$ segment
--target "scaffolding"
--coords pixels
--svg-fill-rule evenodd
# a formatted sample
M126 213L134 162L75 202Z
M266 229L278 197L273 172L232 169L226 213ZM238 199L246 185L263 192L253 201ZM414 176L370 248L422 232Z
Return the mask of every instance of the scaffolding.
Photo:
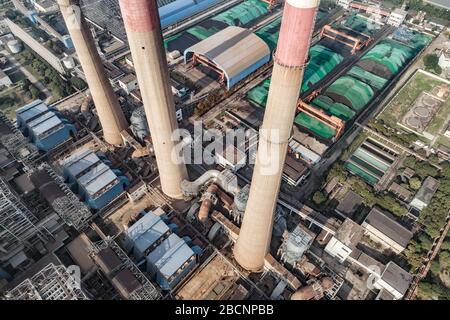
M366 35L362 34L365 40L360 39L356 37L351 36L334 28L329 25L325 25L321 31L320 38L327 37L334 41L337 41L343 44L352 48L351 53L354 54L366 46L368 46L373 40L372 38Z
M121 261L122 262L118 267L111 271L110 277L111 279L116 275L122 271L126 269L130 270L142 286L130 294L130 300L157 300L161 299L161 294L153 284L149 280L138 268L129 257L123 250L113 239L109 237L99 242L93 243L89 251L89 255L95 262L95 258L99 253L101 251L108 248L112 249Z
M78 197L69 189L60 176L56 174L52 168L47 163L43 163L39 168L47 173L58 186L65 195L56 199L51 204L51 206L66 224L75 228L76 230L81 231L86 228L92 216L92 213L86 205L78 199Z
M39 153L37 148L32 144L28 140L1 111L0 114L0 125L7 129L8 133L2 133L0 136L0 142L11 154L16 160L22 162L26 171L30 171L33 167L33 163L39 158Z
M77 283L77 280L70 274L67 268L61 265L56 267L52 262L31 278L27 279L5 295L7 300L89 300Z
M28 247L32 247L41 241L45 243L52 237L51 233L46 229L41 227L37 227L38 221L37 217L32 214L22 203L16 195L12 193L8 184L0 176L0 261L14 254L17 249L22 249Z

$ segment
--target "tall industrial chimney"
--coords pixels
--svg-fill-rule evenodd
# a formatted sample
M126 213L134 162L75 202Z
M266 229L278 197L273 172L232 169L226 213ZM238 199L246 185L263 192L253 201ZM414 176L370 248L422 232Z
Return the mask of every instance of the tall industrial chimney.
M262 270L264 266L264 259L269 250L272 233L274 216L290 137L291 137L294 118L310 44L319 0L287 0L285 4L277 50L275 54L273 72L265 115L259 138L259 148L248 202L239 237L234 250L235 259L246 270L257 272Z
M155 0L119 0L120 5L138 81L151 134L163 192L170 197L177 199L182 199L181 183L187 176L186 166L177 162L172 156L176 143L172 141L172 134L178 127L175 112L174 99L170 84L165 49L164 51L158 8Z
M70 35L73 42L90 90L98 115L103 131L105 141L112 145L121 145L123 141L120 133L129 127L118 102L117 98L110 83L99 55L92 35L82 14L80 8L80 0L58 0L59 5Z

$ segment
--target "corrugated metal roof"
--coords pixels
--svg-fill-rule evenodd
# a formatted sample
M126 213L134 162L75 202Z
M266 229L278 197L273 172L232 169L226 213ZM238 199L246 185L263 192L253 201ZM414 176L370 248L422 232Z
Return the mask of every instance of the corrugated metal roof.
M171 277L177 270L195 254L191 248L187 245L185 241L174 234L169 237L149 255L147 259L152 262L162 275L167 279Z
M20 108L16 110L16 113L23 121L28 122L29 120L34 118L47 111L48 109L47 105L45 104L40 100L36 100L31 103Z
M126 231L126 236L134 242L134 246L141 252L143 252L151 246L170 230L168 226L162 221L161 217L157 216L152 211L146 214Z
M50 111L48 112L42 116L32 121L28 124L29 128L33 131L34 134L38 136L51 130L63 124L62 121L52 112Z
M271 52L267 44L260 38L251 31L240 27L230 26L193 46L185 50L185 58L187 62L187 55L195 53L203 56L215 63L218 67L222 69L228 78L232 78L236 76L265 57L270 56Z
M82 172L92 166L100 162L100 159L93 153L89 150L84 150L80 155L75 155L71 157L65 161L65 167L68 172L74 177L78 176Z
M94 196L101 190L114 182L118 177L108 166L101 161L97 155L90 150L85 149L80 152L71 156L63 162L65 168L77 181L79 185L83 187L90 196ZM78 177L82 172L86 172L79 177Z
M414 234L409 230L400 224L392 217L386 213L374 207L366 218L364 222L370 225L403 247L407 248L406 247L412 238Z
M39 136L59 126L62 126L63 124L60 118L52 111L48 107L45 103L40 100L37 100L21 108L16 111L19 120L23 121L29 129L29 130L33 132L35 136Z

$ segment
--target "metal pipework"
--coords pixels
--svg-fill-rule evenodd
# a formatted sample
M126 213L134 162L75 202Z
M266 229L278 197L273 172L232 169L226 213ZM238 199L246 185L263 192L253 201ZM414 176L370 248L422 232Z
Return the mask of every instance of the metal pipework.
M285 4L277 50L275 54L274 66L266 110L259 141L259 148L248 201L239 237L234 249L235 259L244 269L255 272L261 271L264 267L264 259L269 250L273 227L274 217L289 141L291 136L295 113L312 34L319 0L287 0Z
M120 145L124 143L120 133L128 128L128 124L119 104L117 97L106 74L102 61L99 55L91 32L88 27L80 8L80 0L57 0L66 24L88 84L97 112L103 131L104 138L106 142L112 145Z
M172 135L178 127L175 112L175 107L173 95L170 85L166 54L164 49L158 9L155 0L120 0L119 2L138 81L149 126L152 137L155 154L159 171L162 190L168 196L177 199L183 199L181 184L187 176L186 165L180 160L174 159L172 154L175 149L175 143L172 139Z

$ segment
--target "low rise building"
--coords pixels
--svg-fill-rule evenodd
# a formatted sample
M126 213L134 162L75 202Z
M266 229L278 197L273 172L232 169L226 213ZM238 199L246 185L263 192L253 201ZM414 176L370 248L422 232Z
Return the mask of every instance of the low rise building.
M49 107L43 102L41 100L37 100L16 110L16 114L18 126L24 135L28 137L31 141L39 150L47 152L69 140L76 135L77 131L75 127L59 114L57 110Z
M11 80L8 75L6 75L4 71L0 69L0 87L8 87L12 85L13 84Z
M325 252L326 252L337 259L342 263L348 258L361 240L364 233L364 229L359 225L350 219L346 219L340 227L336 233L331 239L325 248Z
M412 207L420 211L421 211L427 207L430 203L434 195L439 187L439 181L435 179L432 177L427 177L420 188L415 197L410 204Z
M132 91L136 90L139 87L138 82L136 76L132 74L129 74L120 79L118 81L119 86L129 95Z
M406 18L407 14L407 11L398 8L391 12L387 22L388 24L393 26L398 27L403 23Z
M444 50L440 53L439 58L439 66L443 69L450 69L450 49L448 50Z
M393 251L398 254L402 252L407 246L413 237L413 233L396 221L393 217L388 214L383 212L377 208L373 208L362 224L365 229L365 233L374 241Z
M378 296L379 298L384 297L388 299L397 300L402 299L406 293L412 281L412 275L391 261L386 266L381 275L374 284L375 288L381 290Z

